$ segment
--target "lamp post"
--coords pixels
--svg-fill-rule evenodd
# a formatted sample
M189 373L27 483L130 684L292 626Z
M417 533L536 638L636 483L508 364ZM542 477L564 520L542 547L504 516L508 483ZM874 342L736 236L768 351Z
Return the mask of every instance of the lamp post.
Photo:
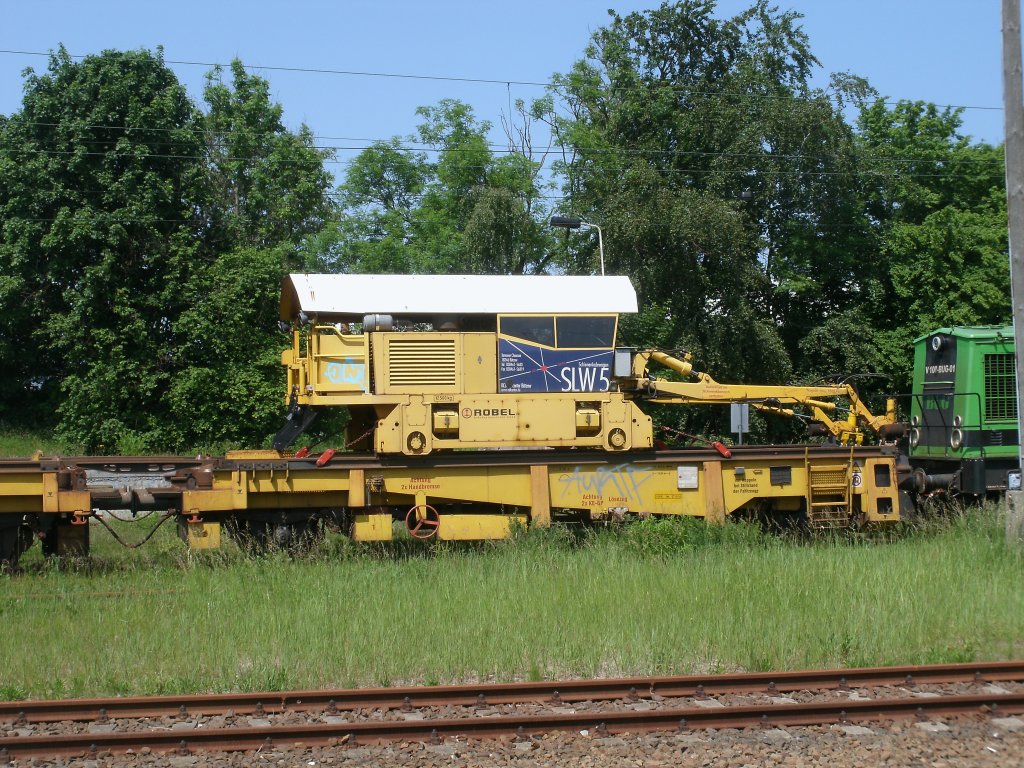
M601 275L604 276L605 272L604 265L603 242L601 227L595 224L583 221L581 219L558 216L552 216L549 222L551 227L555 227L569 229L596 229L598 234Z

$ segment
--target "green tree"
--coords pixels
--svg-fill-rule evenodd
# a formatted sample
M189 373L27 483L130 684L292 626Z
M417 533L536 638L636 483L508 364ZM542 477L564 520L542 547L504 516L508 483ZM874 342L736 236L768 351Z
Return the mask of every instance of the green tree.
M604 225L610 265L633 276L643 302L666 307L665 323L720 377L781 381L791 374L791 358L808 326L842 298L853 264L830 236L857 220L859 199L848 189L853 169L853 137L834 98L809 87L809 76L816 63L796 13L780 13L762 0L731 19L716 19L713 0L680 0L643 13L611 14L611 24L595 33L583 59L556 81L556 90L566 96L569 116L555 123L564 152L565 189L573 212ZM855 97L862 82L836 81L843 98ZM594 258L589 248L580 258Z
M225 228L225 247L251 246L274 247L283 243L297 244L322 229L337 213L330 193L334 181L324 167L324 161L333 157L332 151L318 149L309 128L303 124L296 132L288 131L283 122L283 107L270 99L268 81L248 73L239 59L231 63L231 86L222 82L223 70L217 66L207 75L204 96L208 109L203 121L209 167L208 174L212 205L208 212L214 223Z
M221 255L187 285L184 296L186 307L175 322L175 330L186 339L175 362L178 369L166 395L167 410L173 417L162 427L161 444L216 452L226 447L258 447L281 426L285 395L282 383L281 352L290 339L276 327L283 265L289 258L287 247L270 248L241 248Z
M22 109L5 121L0 138L0 221L0 298L3 321L6 419L31 411L33 405L57 409L62 435L93 449L132 442L158 428L162 413L155 406L172 376L173 319L182 307L180 286L187 283L196 265L197 245L209 230L197 212L203 171L200 115L162 58L162 51L106 52L74 62L63 48L51 56L47 73L27 71Z
M487 141L491 125L477 120L468 104L444 99L437 105L416 110L422 121L415 137L378 142L358 155L349 167L341 192L345 211L339 229L339 268L371 272L444 273L458 272L503 274L543 272L553 260L552 238L546 227L547 208L543 203L541 172L542 160L534 160L527 122L517 123L519 130L506 154L498 155ZM516 104L521 121L531 120L521 102ZM413 143L425 149L407 149Z
M406 150L399 137L389 140L376 142L357 156L349 166L341 189L344 212L339 224L337 252L332 265L343 271L374 273L407 273L416 271L411 247L414 213L431 172L424 153Z
M307 127L293 133L284 128L281 107L269 100L267 82L249 75L236 61L232 87L222 86L213 72L206 88L210 114L202 115L157 53L109 51L74 62L63 49L52 56L46 74L27 73L22 110L0 123L0 315L0 355L6 370L1 396L6 420L50 418L63 436L92 450L180 450L219 443L257 443L272 430L272 413L283 411L278 360L285 338L277 329L277 295L283 274L317 260L310 252L329 243L324 224L336 218L329 175Z
M306 267L311 258L306 251L315 243L325 245L324 231L338 212L332 196L333 180L323 165L334 153L316 148L311 131L303 124L295 133L284 127L282 106L270 100L268 82L247 72L238 60L231 64L232 86L222 85L219 67L209 73L204 95L210 111L205 115L207 215L213 235L205 244L205 262L182 287L184 310L173 319L175 376L163 400L169 418L159 436L161 444L179 449L228 445L261 446L280 425L285 404L279 355L289 340L278 328L278 303L283 275Z
M857 141L863 180L861 193L869 227L854 283L854 299L818 332L809 335L804 346L813 368L821 369L820 351L830 345L822 335L858 340L850 345L837 345L832 370L862 371L867 356L854 350L865 343L874 348L872 371L881 374L886 390L909 392L914 338L936 327L954 324L1004 323L1009 319L1010 306L1002 148L972 141L961 133L961 112L921 102L901 101L891 107L879 99L863 107L858 121Z

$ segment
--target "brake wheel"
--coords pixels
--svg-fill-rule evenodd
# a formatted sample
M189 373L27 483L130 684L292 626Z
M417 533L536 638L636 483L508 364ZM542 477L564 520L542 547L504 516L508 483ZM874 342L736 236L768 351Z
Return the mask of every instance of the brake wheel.
M414 538L422 540L433 538L437 534L440 524L439 514L435 508L427 504L422 504L411 507L405 516L405 523L408 531Z

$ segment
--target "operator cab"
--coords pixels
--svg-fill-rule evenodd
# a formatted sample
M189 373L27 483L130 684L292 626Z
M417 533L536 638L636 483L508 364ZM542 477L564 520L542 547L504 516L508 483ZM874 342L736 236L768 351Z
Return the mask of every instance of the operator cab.
M282 292L281 319L294 325L293 350L310 364L289 386L299 388L298 394L321 398L360 390L366 394L385 395L396 377L403 387L448 387L454 392L468 384L475 392L512 393L601 392L609 390L619 312L636 312L636 293L626 277L323 275L289 275ZM383 348L373 349L369 335L384 334L377 340ZM296 357L286 352L290 369ZM481 375L491 380L489 386L478 380Z
M628 278L599 276L328 275L292 274L284 280L280 318L291 325L294 341L281 360L288 370L288 400L292 409L347 405L355 423L377 431L377 451L425 452L437 447L578 446L603 440L606 403L595 403L593 396L615 392L613 366L619 313L637 311L636 294ZM620 429L614 446L633 444ZM391 431L402 432L401 437L382 441L378 438ZM616 412L624 418L627 410L616 405Z

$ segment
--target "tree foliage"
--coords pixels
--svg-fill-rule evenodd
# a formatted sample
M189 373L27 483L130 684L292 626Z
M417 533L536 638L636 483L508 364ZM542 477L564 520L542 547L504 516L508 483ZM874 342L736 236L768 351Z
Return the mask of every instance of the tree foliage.
M867 237L850 245L859 260L850 302L838 305L820 328L809 335L802 349L812 357L820 353L821 328L850 326L853 319L859 327L857 344L868 343L874 350L872 372L882 374L889 391L910 392L913 339L939 326L1004 323L1010 315L1006 201L1004 189L1002 148L972 142L962 134L960 112L919 102L902 101L891 106L878 99L862 107L857 128L857 152L862 170L860 187ZM842 349L836 351L833 370L864 371L862 354L847 359Z
M583 58L556 80L555 93L563 95L568 109L554 124L564 157L562 167L569 211L603 225L612 271L629 273L640 292L642 305L659 308L666 335L694 352L698 363L724 379L773 382L855 372L885 375L879 389L907 391L913 336L944 323L1000 322L1009 314L1001 150L962 137L958 112L918 103L885 104L861 77L836 75L827 91L810 86L810 75L818 65L796 13L781 12L764 0L731 18L717 18L713 0L681 0L623 17L610 11L610 24L595 32ZM594 258L592 243L574 259L581 268ZM861 114L856 126L848 124L843 111L853 105ZM649 334L649 320L624 327ZM639 334L638 343L655 341Z
M296 133L287 130L283 122L283 108L271 100L267 81L248 72L239 60L231 64L231 86L222 83L223 71L217 66L207 75L204 99L208 108L203 121L207 160L207 178L212 203L208 215L223 228L228 247L273 247L282 243L298 244L303 238L317 233L334 217L335 207L327 192L332 188L332 179L323 166L332 153L316 148L312 131L303 124Z
M260 441L280 427L282 414L281 351L290 341L278 328L275 321L279 302L282 264L289 259L286 247L264 249L245 247L223 254L189 284L183 296L186 306L176 320L175 330L186 342L180 345L176 362L179 372L170 385L166 399L174 418L163 426L163 443L211 450L244 437ZM237 427L244 424L242 435L227 430L229 426Z
M161 51L107 52L75 61L62 49L51 57L47 73L27 72L22 109L4 121L0 133L0 215L0 300L3 320L4 420L54 421L63 436L90 449L181 449L206 439L261 440L269 427L266 413L281 397L270 397L268 383L279 378L264 363L271 350L276 354L282 337L265 335L276 321L275 305L256 300L275 290L294 253L285 247L318 230L333 211L328 195L330 181L307 128L294 135L282 126L280 107L269 102L266 84L234 65L234 87L208 86L209 113L202 114L162 59ZM193 381L210 373L219 384L200 397ZM241 407L203 426L209 411L228 411L230 402ZM215 332L213 318L225 325Z
M172 365L166 354L173 344L172 318L183 306L179 291L192 272L204 223L194 216L201 181L197 159L201 154L201 116L158 53L109 51L75 63L63 49L51 57L48 73L27 75L23 108L5 123L2 137L0 209L4 220L0 258L5 285L2 310L5 338L19 341L3 364L14 376L14 390L5 401L10 419L22 403L57 409L63 432L91 444L115 445L122 433L146 433L156 428L160 415L151 406L167 387Z
M332 266L345 271L382 272L516 274L540 273L553 263L555 251L546 223L548 208L544 203L540 173L542 160L535 159L530 141L529 121L536 118L519 103L519 134L511 133L509 151L499 155L488 142L489 123L478 121L468 104L444 99L437 105L417 109L421 122L415 137L377 142L352 160L341 188L346 214L341 221L339 250L345 255ZM424 148L410 150L410 143Z
M823 230L839 228L856 210L852 194L831 177L850 173L853 138L834 101L809 86L810 69L817 64L795 13L780 13L763 1L731 19L717 19L711 0L685 0L623 17L612 13L611 24L595 33L585 56L556 84L566 95L570 114L556 123L565 156L566 191L576 212L606 225L612 264L634 276L644 303L653 301L669 307L667 321L701 358L726 376L782 380L789 375L794 342L816 307L837 299L852 264L839 258ZM818 269L827 260L830 270Z

